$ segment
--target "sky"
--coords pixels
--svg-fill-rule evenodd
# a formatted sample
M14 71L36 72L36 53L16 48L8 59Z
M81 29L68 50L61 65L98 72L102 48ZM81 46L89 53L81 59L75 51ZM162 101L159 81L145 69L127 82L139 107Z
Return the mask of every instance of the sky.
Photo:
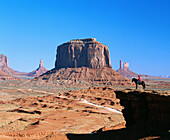
M108 46L110 53L112 67L115 70L119 69L119 61L128 62L130 70L139 74L145 74L154 76L165 75L170 75L170 0L0 0L0 54L5 54L9 59L9 66L15 70L23 72L31 72L37 68L41 59L43 60L44 66L48 69L54 68L56 57L56 51L58 46L73 39L90 38L97 38L98 41Z

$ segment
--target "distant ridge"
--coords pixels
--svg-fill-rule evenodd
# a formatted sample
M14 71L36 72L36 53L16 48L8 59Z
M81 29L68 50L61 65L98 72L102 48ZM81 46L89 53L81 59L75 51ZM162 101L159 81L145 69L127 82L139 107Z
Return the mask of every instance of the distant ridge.
M43 62L41 59L40 62L39 67L35 70L29 73L24 72L20 72L16 71L9 67L9 61L8 57L2 54L0 54L0 67L1 71L2 71L9 75L18 77L22 78L29 77L35 77L41 75L46 72L47 72L47 69L43 66Z

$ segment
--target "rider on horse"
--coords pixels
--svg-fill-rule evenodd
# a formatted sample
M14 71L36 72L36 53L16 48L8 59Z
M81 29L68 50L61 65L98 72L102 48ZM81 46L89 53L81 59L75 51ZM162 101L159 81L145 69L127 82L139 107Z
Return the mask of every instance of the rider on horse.
M139 74L138 76L138 84L142 83L141 82L141 78Z

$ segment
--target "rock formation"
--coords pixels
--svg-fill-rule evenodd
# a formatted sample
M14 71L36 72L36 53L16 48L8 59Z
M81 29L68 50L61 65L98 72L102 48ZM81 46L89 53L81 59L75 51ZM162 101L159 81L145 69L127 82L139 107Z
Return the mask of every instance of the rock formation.
M35 70L29 73L21 72L16 71L9 67L9 61L8 57L4 55L0 55L0 67L1 71L5 72L6 74L22 78L29 77L36 77L48 71L47 70L44 66L43 68L43 62L41 59L40 62L39 67Z
M58 45L56 59L55 68L47 72L41 76L37 78L36 78L32 80L45 81L57 81L62 85L64 84L63 83L67 85L78 85L83 83L86 85L132 85L132 82L128 79L122 76L114 70L111 68L111 64L108 47L99 42L95 41L97 40L93 38L90 38L86 39L80 39L72 40L59 46Z
M93 69L107 67L111 68L111 64L110 59L108 47L99 42L94 38L91 38L87 39L80 39L72 40L59 46L58 45L57 52L55 67L57 69L70 67L68 68L78 68L84 66L84 67L88 67Z
M129 78L138 77L138 75L140 75L143 79L148 78L155 79L153 78L158 79L160 79L160 77L151 76L147 75L141 74L138 74L134 72L129 70L129 63L128 62L124 63L124 64L123 66L123 62L124 61L120 60L120 68L116 71L119 73L123 76Z
M129 63L127 62L128 63L124 63L124 68L123 66L123 62L124 61L120 60L120 69L119 69L116 71L122 75L122 76L130 78L135 77L139 76L138 75L138 74L133 72L129 70Z
M35 77L39 76L48 71L43 65L43 61L41 59L40 62L39 67L35 70L27 74L26 75L26 76Z
M8 57L4 56L6 55L0 54L0 68L9 67L9 62Z

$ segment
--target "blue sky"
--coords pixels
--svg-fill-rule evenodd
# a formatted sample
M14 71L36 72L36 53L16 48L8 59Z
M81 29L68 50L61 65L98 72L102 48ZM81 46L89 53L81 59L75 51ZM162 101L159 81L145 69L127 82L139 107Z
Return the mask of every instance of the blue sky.
M119 67L119 61L122 60L130 63L130 70L140 74L159 75L170 75L170 4L169 0L0 0L0 54L5 54L9 59L10 68L20 71L28 72L32 71L38 67L41 58L44 62L44 66L49 69L53 68L55 63L56 53L57 46L72 39L87 38L91 37L96 38L100 42L109 47L113 69L117 70Z

